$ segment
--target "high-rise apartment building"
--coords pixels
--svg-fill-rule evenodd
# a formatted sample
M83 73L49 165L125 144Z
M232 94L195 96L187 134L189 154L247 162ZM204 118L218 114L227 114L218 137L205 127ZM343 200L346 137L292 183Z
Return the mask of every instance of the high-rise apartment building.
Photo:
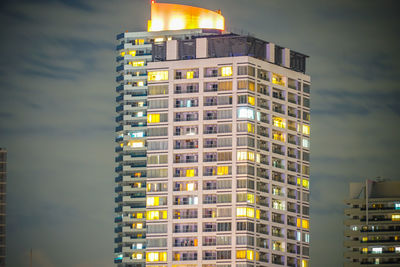
M345 201L348 208L344 211L347 218L344 223L345 225L345 238L344 245L346 250L345 255L345 267L369 266L400 266L400 181L387 181L379 180L375 181L367 180L363 183L350 183L349 198Z
M6 149L2 148L0 148L0 267L1 267L5 266L6 258L6 183L7 173L6 169L7 159L7 153Z
M117 36L117 114L116 140L117 144L116 213L115 263L119 266L217 267L228 266L288 266L307 267L309 259L309 165L310 127L310 77L305 74L305 55L257 38L224 32L224 19L219 11L215 12L199 8L172 4L160 4L153 1L148 32L127 32Z

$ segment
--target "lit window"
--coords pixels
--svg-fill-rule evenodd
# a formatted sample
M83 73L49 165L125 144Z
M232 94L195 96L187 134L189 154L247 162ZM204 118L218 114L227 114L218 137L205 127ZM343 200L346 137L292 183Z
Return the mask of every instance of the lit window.
M143 81L139 81L138 83L137 81L137 86L140 87L140 86L144 86L144 82Z
M140 219L143 218L143 213L139 212L140 213L136 213L136 218Z
M307 189L309 189L309 181L305 179L303 179L302 182L303 187Z
M186 186L186 190L189 191L194 191L195 189L195 185L192 181L192 183L188 183Z
M194 75L194 72L192 71L187 71L186 74L186 79L193 79Z
M129 147L135 148L139 148L144 147L144 141L140 140L134 141L132 140L128 142L127 145Z
M396 210L400 210L400 203L395 203L395 208Z
M255 159L255 155L254 152L248 151L238 151L237 154L237 160L240 161L248 161L246 160L253 161L253 163Z
M254 106L255 104L255 98L252 96L248 96L248 103Z
M159 204L159 197L147 197L147 203L146 201L147 206L158 206Z
M304 260L303 258L301 267L308 267L308 260Z
M239 259L245 259L246 257L246 251L244 250L240 250L236 252L236 258Z
M253 109L251 108L245 107L241 107L239 108L238 109L238 118L241 119L250 119L254 120L255 116L255 113Z
M154 41L155 43L159 43L164 41L164 38L162 37L157 37L159 38L155 38Z
M372 248L372 253L375 254L381 254L382 252L382 248L380 247L376 248Z
M186 171L186 177L194 177L195 175L195 170L193 169L189 169L187 170Z
M167 261L167 252L147 252L146 255L146 261L149 262Z
M254 133L254 125L250 123L248 123L247 126L248 133Z
M254 218L255 212L254 213L254 208L244 207L237 207L237 217L243 217Z
M144 66L145 62L143 61L130 61L129 64L130 65L134 67L140 67Z
M156 123L160 122L160 114L148 114L147 122L150 123Z
M305 219L303 219L302 222L302 228L307 229L309 229L309 221Z
M301 219L299 218L297 218L297 227L300 228L301 226Z
M274 134L273 132L273 139L279 141L284 142L285 140L285 136L284 134L279 132L275 132Z
M369 241L368 240L368 237L362 237L362 241L365 242Z
M400 221L400 214L393 214L392 217L392 221Z
M400 247L395 247L395 251L396 253L400 253Z
M310 126L306 125L303 125L302 128L302 133L308 135L310 135Z
M217 175L228 175L229 173L229 167L227 166L218 166L217 169Z
M306 234L304 235L305 239L304 241L308 243L310 242L310 235L308 234Z
M362 249L362 253L367 254L368 253L368 249L369 248L365 247L363 248Z
M255 199L253 194L251 194L247 193L247 202L251 204L254 204L254 199Z
M156 211L147 211L146 214L146 219L149 220L168 219L167 218L167 211L160 211L154 210Z
M148 74L148 80L151 81L155 81L168 80L168 71L149 71Z
M134 50L130 50L132 51L128 51L128 54L133 57L136 56L136 51Z
M273 117L273 125L277 127L284 128L286 127L286 124L285 119L278 117Z
M285 83L282 76L278 74L273 73L272 76L272 83L280 85L283 85L284 87Z
M135 45L143 45L144 43L144 39L136 39L135 41Z
M136 229L143 229L143 223L137 223L136 225Z
M236 253L236 258L239 259L243 259L254 260L254 251L250 250L238 250Z
M220 70L221 76L225 76L224 77L228 76L232 76L233 73L232 66L228 66L224 67L221 67Z
M302 142L303 147L305 148L309 148L310 146L310 141L307 139L303 139Z

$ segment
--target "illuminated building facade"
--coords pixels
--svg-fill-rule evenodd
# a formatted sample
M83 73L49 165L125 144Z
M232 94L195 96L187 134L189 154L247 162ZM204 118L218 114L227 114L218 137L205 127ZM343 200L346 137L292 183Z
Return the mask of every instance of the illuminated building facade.
M7 153L6 149L2 148L0 148L0 267L1 267L5 266L6 260L6 190L7 172L6 168L7 162Z
M309 258L309 162L310 132L310 77L305 74L305 55L256 38L224 32L223 18L220 13L179 5L152 3L152 18L147 32L128 32L118 35L117 117L116 138L117 145L116 214L115 262L119 266L218 267L283 266L308 267Z
M345 253L345 267L370 266L400 266L400 181L386 181L380 180L374 181L368 180L363 183L350 183L349 198L345 201L348 208L344 211L347 218L344 223L345 225L345 238L344 245L347 251Z

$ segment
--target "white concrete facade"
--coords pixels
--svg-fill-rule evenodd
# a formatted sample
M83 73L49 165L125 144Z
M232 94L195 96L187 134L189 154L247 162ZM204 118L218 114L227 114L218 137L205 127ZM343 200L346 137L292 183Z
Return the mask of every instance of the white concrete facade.
M309 98L310 76L290 69L290 49L282 49L282 66L274 64L275 44L268 44L265 48L267 61L248 56L239 56L212 58L208 54L207 37L196 39L195 59L179 60L179 40L186 40L188 35L202 35L195 30L164 33L125 33L124 51L135 49L134 40L145 39L143 46L162 36L166 44L166 60L153 62L146 61L144 67L135 67L135 72L142 68L147 74L132 78L125 67L119 99L117 138L118 161L116 224L116 262L118 266L213 267L288 266L307 267L309 260L309 181L310 113ZM152 73L168 71L168 79L153 79ZM139 57L136 52L136 56L123 56L123 66L129 66L129 61ZM132 101L145 102L136 108ZM131 84L140 80L145 84Z

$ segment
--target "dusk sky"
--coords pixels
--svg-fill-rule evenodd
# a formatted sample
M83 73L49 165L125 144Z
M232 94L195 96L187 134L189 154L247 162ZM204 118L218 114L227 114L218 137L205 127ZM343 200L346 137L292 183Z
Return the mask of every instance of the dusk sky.
M2 0L0 4L1 41L0 58L0 146L8 149L7 267L29 267L29 249L33 248L34 266L53 267L113 266L114 230L114 156L115 98L116 34L126 31L144 31L150 15L150 0L123 0L117 1L95 0ZM349 182L380 176L389 179L399 179L400 141L400 21L398 1L354 0L323 1L313 0L298 1L280 0L159 0L163 2L192 5L214 10L221 9L229 29L242 29L261 39L266 40L308 55L307 74L311 76L311 192L311 267L342 267L343 255L343 201L347 195Z

